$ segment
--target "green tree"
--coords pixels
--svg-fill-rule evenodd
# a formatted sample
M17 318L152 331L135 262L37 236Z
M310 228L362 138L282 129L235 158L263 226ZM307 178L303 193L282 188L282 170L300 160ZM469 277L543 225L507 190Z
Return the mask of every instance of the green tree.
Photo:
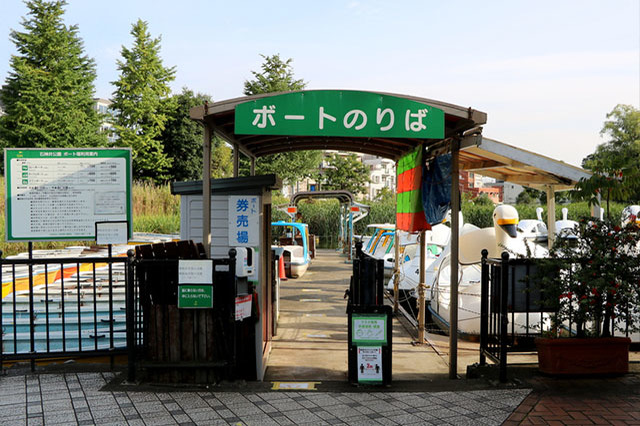
M244 86L244 94L249 95L278 92L284 92L300 90L306 88L306 83L301 79L296 80L293 76L292 64L292 58L282 61L278 53L272 56L259 55L265 60L261 66L262 72L252 71L254 79L245 81Z
M350 154L344 157L333 153L328 162L329 167L325 169L321 177L323 183L322 188L328 190L346 190L355 194L366 192L366 185L369 181L369 169L359 160L355 154Z
M0 145L7 147L90 147L106 143L106 136L99 133L100 124L98 115L94 107L93 97L96 74L94 60L84 54L84 47L76 25L66 26L63 21L65 1L32 0L26 2L28 16L21 21L25 31L12 31L9 38L16 44L17 52L10 60L11 69L0 94L6 115L0 117Z
M593 171L596 176L583 186L579 193L584 194L586 189L593 197L596 189L595 185L603 185L604 196L611 200L624 201L631 199L637 202L640 198L640 173L637 168L640 161L640 111L632 106L619 104L609 113L600 134L609 138L607 142L599 145L594 153L587 156L582 163L583 167Z
M167 172L172 163L163 150L161 134L170 115L175 108L174 100L170 96L169 83L174 79L175 67L168 68L163 66L160 54L160 37L152 39L148 31L148 23L139 19L132 27L131 34L134 39L132 48L122 47L122 60L117 61L120 77L113 83L116 89L113 95L112 108L117 111L115 126L121 144L133 148L133 177L144 180L153 179L164 180L168 177Z
M211 97L200 93L196 94L184 87L181 93L173 96L173 101L176 106L168 115L168 119L160 137L164 153L173 164L168 173L167 179L177 181L202 179L202 146L204 130L200 124L190 119L189 114L190 109L205 102L211 102ZM212 176L217 178L230 176L233 171L231 148L218 138L214 137L212 141Z
M244 95L252 95L267 93L301 90L305 88L306 84L302 79L296 80L293 76L293 72L291 64L292 58L283 62L278 54L271 56L261 55L265 62L261 65L262 72L252 71L253 79L244 82ZM313 175L322 161L322 153L318 151L295 151L275 154L257 158L256 165L256 174L263 174L274 173L281 177L284 182L291 183ZM248 161L243 161L242 170L246 173L248 169Z
M547 202L546 201L546 193L533 188L524 187L523 191L517 196L516 200L516 204L538 204L542 202ZM544 201L542 200L544 196Z

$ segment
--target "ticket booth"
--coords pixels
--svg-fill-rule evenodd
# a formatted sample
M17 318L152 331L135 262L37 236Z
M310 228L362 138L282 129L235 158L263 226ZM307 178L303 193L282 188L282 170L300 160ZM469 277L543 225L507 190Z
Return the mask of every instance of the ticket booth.
M266 369L273 334L274 300L271 282L273 263L270 243L271 239L271 191L282 188L282 181L274 175L211 179L211 235L210 256L214 259L227 257L229 250L234 247L237 251L236 274L239 303L246 305L246 300L250 298L252 302L249 317L236 319L249 325L240 337L242 345L238 356L242 358L244 366L255 364L255 374L244 374L245 378L262 380ZM203 222L202 181L176 182L171 185L172 193L181 196L181 211L180 234L181 239L203 242Z

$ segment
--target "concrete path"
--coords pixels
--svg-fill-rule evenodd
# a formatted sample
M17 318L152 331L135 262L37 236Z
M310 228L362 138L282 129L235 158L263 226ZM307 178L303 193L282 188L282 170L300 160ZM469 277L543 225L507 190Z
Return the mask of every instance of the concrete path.
M280 315L277 334L274 338L265 380L347 381L347 321L345 293L352 273L352 265L344 262L345 258L332 250L318 250L319 254L313 261L306 274L300 278L281 282ZM428 345L413 346L414 338L400 320L393 319L393 335L392 380L424 380L447 373L447 351L439 353ZM477 348L473 362L478 360ZM459 369L463 374L467 364Z

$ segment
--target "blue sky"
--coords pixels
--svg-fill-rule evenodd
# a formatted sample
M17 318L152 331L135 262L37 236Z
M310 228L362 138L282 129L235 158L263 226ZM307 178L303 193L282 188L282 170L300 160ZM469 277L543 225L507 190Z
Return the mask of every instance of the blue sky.
M96 97L110 97L113 89L110 83L118 78L116 64L122 45L131 46L130 26L139 18L148 22L152 37L162 36L162 55L165 65L178 67L173 92L185 87L212 95L215 101L242 96L243 84L262 63L261 54L292 58L295 76L308 82L308 89L354 89L409 94L478 109L489 114L483 135L576 165L603 140L598 134L607 115L619 102L640 107L640 4L639 0L586 1L426 1L239 1L111 0L107 1L69 0L65 16L66 24L78 24L87 54L97 61ZM0 24L0 81L7 76L10 56L16 52L8 37L11 30L22 30L21 19L27 9L19 0L2 0Z

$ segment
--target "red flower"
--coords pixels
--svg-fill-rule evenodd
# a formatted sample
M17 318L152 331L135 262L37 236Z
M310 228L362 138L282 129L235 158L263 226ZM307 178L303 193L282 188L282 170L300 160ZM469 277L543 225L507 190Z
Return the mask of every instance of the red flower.
M582 295L580 299L583 300L587 299L587 295Z

